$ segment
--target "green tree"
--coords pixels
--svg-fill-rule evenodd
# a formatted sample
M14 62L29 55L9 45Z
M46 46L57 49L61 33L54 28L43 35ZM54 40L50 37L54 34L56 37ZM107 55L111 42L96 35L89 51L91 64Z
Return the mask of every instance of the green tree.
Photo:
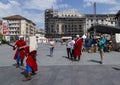
M3 38L3 36L0 32L0 40L4 39Z

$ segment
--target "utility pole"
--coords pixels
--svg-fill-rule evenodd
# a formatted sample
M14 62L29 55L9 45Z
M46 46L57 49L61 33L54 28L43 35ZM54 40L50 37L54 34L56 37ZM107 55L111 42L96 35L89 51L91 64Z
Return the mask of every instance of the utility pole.
M95 27L96 25L96 2L94 2L94 23L93 23ZM96 37L96 30L94 26L94 35L93 33L94 37L95 39Z

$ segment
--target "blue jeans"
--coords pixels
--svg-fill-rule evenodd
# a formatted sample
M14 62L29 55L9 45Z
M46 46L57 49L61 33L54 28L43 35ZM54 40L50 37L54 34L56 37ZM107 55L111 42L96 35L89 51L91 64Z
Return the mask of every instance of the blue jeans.
M20 60L20 52L18 52L18 55L16 61L18 64Z
M28 72L32 72L32 69L27 63L26 68L27 73Z
M50 56L53 56L53 51L54 47L51 47L50 50Z

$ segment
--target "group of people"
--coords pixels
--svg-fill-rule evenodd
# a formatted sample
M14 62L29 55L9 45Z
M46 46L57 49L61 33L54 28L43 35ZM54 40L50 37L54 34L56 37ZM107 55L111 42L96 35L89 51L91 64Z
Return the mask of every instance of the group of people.
M82 38L79 37L79 35L76 35L76 40L69 38L69 39L66 44L66 46L68 58L72 58L71 59L76 61L76 60L80 61L80 59L82 52L81 54L82 46L82 41L83 43Z
M30 51L30 45L29 47L26 43L26 41L24 41L24 37L22 36L20 36L18 42L17 40L13 47L13 50L16 50L16 52L14 56L14 60L15 59L17 64L16 65L17 68L21 66L24 66L24 63L23 62L26 55L26 67L27 77L23 80L26 81L31 80L31 75L37 71L38 69L36 61L36 58L37 50L34 50ZM76 39L74 40L73 38L69 38L69 39L66 44L66 47L68 58L72 60L79 61L80 61L80 60L82 53L83 39L79 37L81 36L77 35L76 34ZM102 34L100 37L101 38L98 38L96 42L100 52L101 62L99 63L103 64L104 54L104 50L107 44L106 45L106 40L103 36ZM52 38L49 43L50 47L50 56L53 56L53 52L55 44L54 40ZM111 47L107 48L110 49L110 48Z
M83 43L83 39L78 36L80 35L76 35L76 40L71 39L71 38L67 41L66 46L66 47L68 58L72 58L70 59L74 60L72 59L80 61L81 53L82 55L82 51L83 47L82 49ZM99 35L101 36L97 39L96 38L96 42L94 39L94 45L98 47L98 52L99 50L101 59L100 64L103 64L104 56L104 52L106 51L110 52L112 47L112 43L111 39L108 43L107 41L103 35Z
M16 50L16 52L14 56L14 60L15 58L17 65L16 63L16 68L21 67L19 66L24 66L23 62L26 55L26 67L27 77L23 80L26 81L31 80L31 75L35 73L38 69L36 61L36 58L37 50L32 50L30 53L30 46L27 45L25 39L24 41L24 37L22 35L21 37L20 35L19 40L17 40L13 47L13 50Z

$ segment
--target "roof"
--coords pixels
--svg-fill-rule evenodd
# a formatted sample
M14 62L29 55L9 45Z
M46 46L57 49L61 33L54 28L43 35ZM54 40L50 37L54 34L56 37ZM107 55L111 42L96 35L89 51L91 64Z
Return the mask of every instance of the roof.
M67 37L63 37L60 39L66 39L73 38L69 36Z
M5 17L2 19L16 19L20 20L23 19L27 19L19 15L14 15L12 16Z
M88 28L88 32L96 30L95 31L99 33L111 34L120 33L120 27L109 26L105 25L98 25L100 24L93 26L89 29Z
M119 17L120 15L120 9L115 16L115 18Z
M58 12L58 16L61 17L82 17L84 15L82 15L78 12L77 11L69 10L70 11L66 11Z
M3 19L11 20L15 19L16 20L27 20L29 22L33 23L35 26L35 23L34 23L30 20L20 15L15 15L11 16L5 17Z

